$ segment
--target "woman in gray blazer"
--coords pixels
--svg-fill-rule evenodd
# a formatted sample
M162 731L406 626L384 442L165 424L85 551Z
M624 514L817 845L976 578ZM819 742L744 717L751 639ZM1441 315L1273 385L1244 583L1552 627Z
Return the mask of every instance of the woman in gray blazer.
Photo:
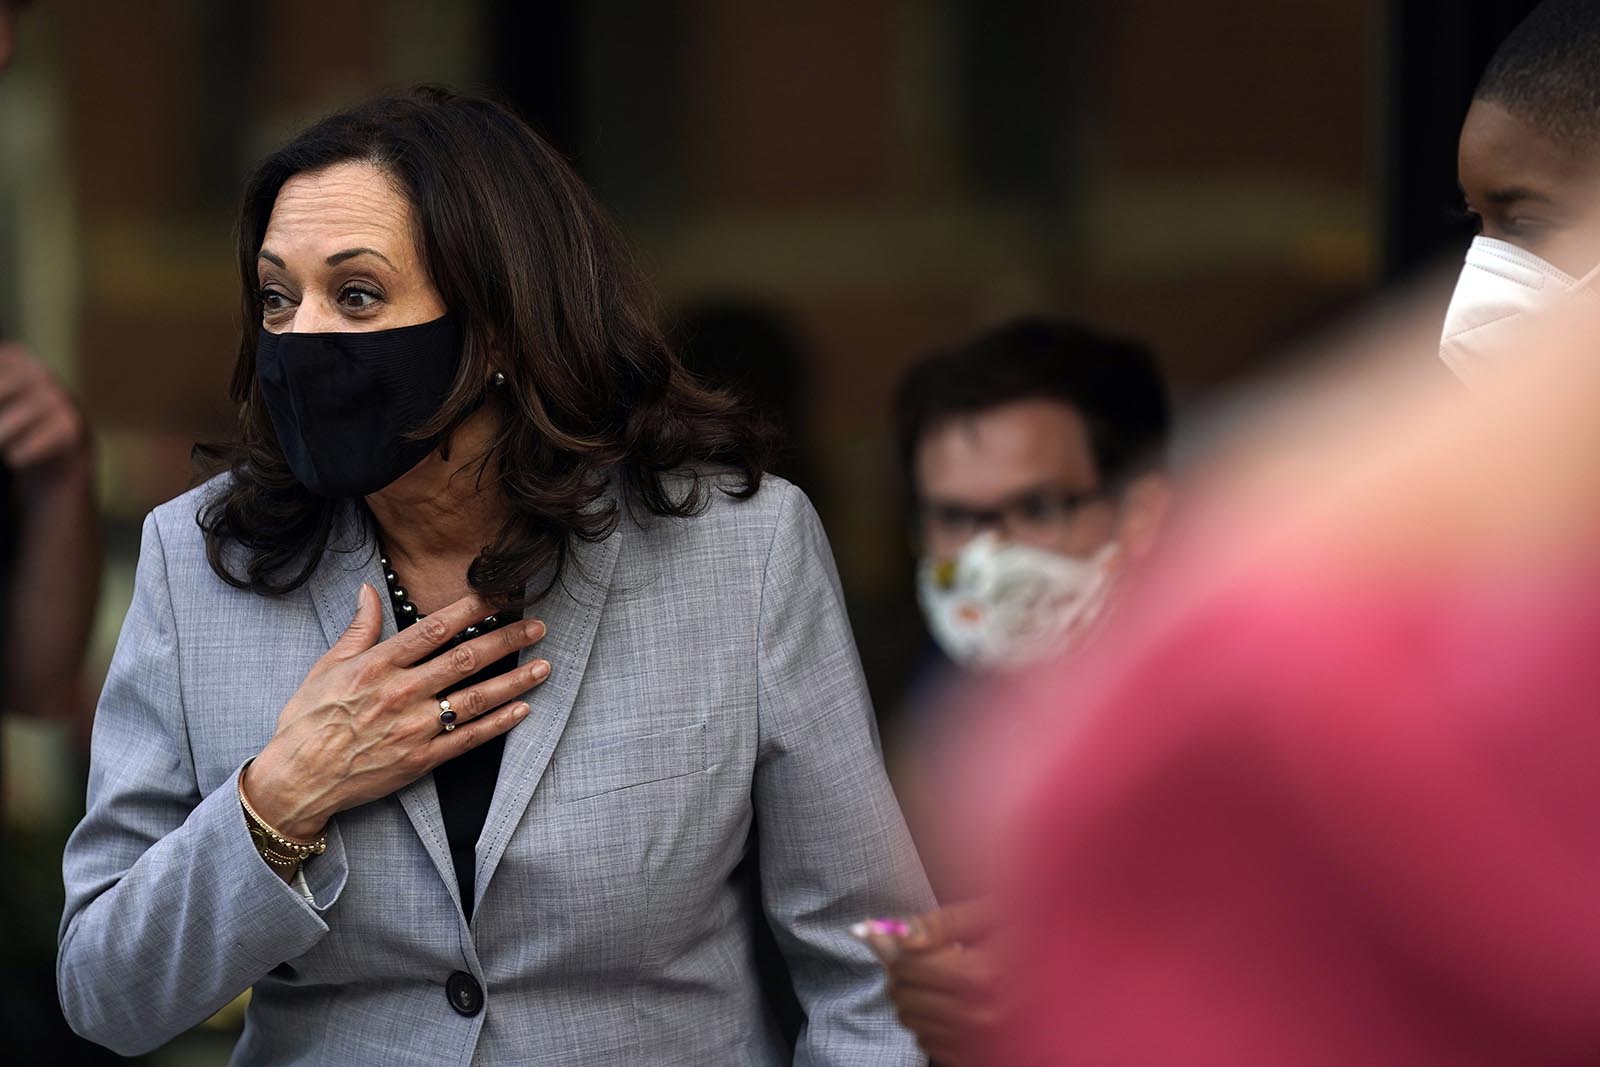
M247 185L238 239L246 316L232 391L241 408L239 443L201 451L217 476L147 518L134 595L96 717L87 815L69 843L58 977L65 1014L78 1032L129 1055L154 1048L254 988L236 1064L917 1064L922 1058L885 1003L880 970L846 931L863 916L922 911L929 895L885 775L830 553L812 507L796 488L761 473L761 437L728 399L691 381L664 345L621 244L583 186L553 151L501 106L428 88L372 102L324 120L264 162ZM752 945L758 923L771 924L807 1018L792 1054L772 1026L756 982ZM759 894L741 892L741 864L757 843Z

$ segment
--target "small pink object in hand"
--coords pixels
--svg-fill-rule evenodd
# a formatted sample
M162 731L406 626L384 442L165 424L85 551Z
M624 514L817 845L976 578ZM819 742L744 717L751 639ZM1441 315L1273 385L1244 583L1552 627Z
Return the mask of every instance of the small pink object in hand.
M851 934L869 946L882 963L887 965L899 956L902 949L902 943L912 932L912 925L905 920L876 918L856 923L850 929Z
M910 924L903 920L878 918L860 922L851 927L852 935L863 940L875 935L902 938L909 935L911 931Z

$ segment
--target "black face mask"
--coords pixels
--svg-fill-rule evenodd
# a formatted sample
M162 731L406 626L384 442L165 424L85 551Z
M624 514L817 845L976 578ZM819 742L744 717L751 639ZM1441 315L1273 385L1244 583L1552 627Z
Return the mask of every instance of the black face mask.
M386 487L421 461L438 442L405 436L438 413L449 393L462 360L462 333L454 317L448 314L428 323L382 331L321 333L260 333L257 350L257 376L266 408L286 459L298 480L316 495L332 498L361 497Z

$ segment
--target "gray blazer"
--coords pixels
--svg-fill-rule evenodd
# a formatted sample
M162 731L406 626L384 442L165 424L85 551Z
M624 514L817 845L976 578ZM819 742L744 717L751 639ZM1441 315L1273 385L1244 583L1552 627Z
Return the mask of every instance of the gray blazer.
M622 521L608 540L579 548L561 584L527 613L549 623L537 654L553 663L551 678L529 695L533 713L512 731L477 853L475 914L465 922L431 776L333 819L326 853L304 867L314 903L283 883L254 852L236 795L237 772L271 737L281 707L352 618L361 581L383 588L379 564L347 518L307 587L272 599L228 587L209 570L195 516L207 486L159 507L146 519L134 594L96 715L87 814L67 845L58 980L65 1015L77 1032L127 1055L155 1048L254 987L235 1064L767 1065L791 1061L764 1009L752 960L753 924L769 921L808 1017L794 1064L903 1065L925 1062L887 1004L880 969L846 930L858 918L923 910L931 897L888 783L830 552L813 508L797 488L771 477L749 502L714 493L709 512L689 520ZM757 839L762 910L729 877ZM448 991L477 1012L458 1013Z

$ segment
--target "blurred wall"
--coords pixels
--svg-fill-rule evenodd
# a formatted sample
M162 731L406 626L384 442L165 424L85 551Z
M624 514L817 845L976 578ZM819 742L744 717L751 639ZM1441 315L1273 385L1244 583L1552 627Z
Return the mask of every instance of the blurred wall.
M389 85L431 79L498 87L574 158L641 248L669 306L710 296L756 299L786 310L813 356L807 435L818 443L812 492L823 503L876 693L892 704L905 658L917 639L901 518L886 507L895 486L885 414L895 379L916 355L1018 311L1061 310L1153 341L1186 397L1253 373L1276 347L1346 306L1374 281L1378 246L1375 137L1383 21L1377 0L1239 0L1219 6L1152 0L1086 3L820 0L800 6L730 0L565 3L284 2L42 0L25 19L19 77L33 105L0 108L8 142L50 124L54 207L13 255L12 273L55 272L57 292L21 321L57 345L102 437L115 566L101 655L120 620L139 516L188 484L188 445L231 429L225 390L239 324L230 234L240 179L262 152L316 114Z
M1219 6L1152 0L1093 3L824 2L789 6L706 0L635 22L617 2L586 6L582 34L593 44L577 158L650 256L669 300L739 292L791 309L814 348L816 381L808 435L819 443L820 495L850 600L879 705L891 704L917 633L902 526L884 503L896 498L886 413L895 380L917 355L1018 311L1058 310L1149 339L1162 354L1179 390L1189 396L1259 370L1268 353L1361 296L1375 279L1379 5L1361 0L1239 0Z

